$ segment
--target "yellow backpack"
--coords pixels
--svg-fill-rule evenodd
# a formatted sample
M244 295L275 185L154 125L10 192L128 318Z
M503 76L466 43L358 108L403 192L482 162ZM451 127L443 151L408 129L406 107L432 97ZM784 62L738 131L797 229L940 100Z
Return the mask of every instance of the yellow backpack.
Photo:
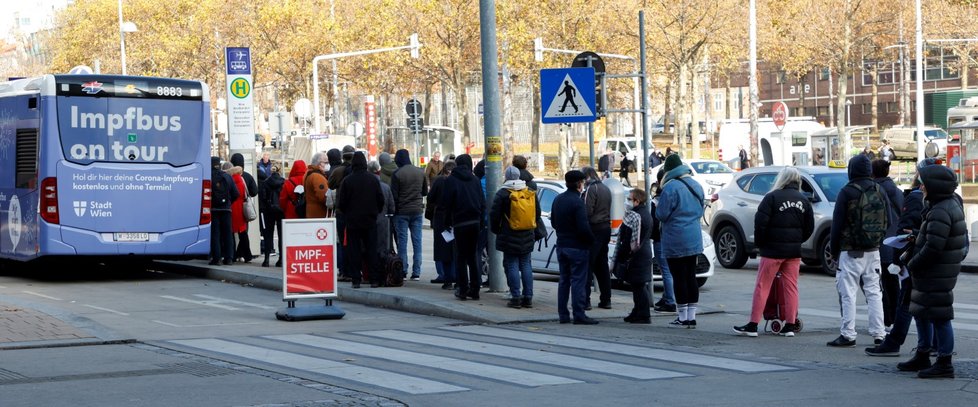
M510 196L510 211L507 217L510 229L516 231L521 231L532 230L536 228L536 205L535 192L527 188L522 190L515 191L511 191Z

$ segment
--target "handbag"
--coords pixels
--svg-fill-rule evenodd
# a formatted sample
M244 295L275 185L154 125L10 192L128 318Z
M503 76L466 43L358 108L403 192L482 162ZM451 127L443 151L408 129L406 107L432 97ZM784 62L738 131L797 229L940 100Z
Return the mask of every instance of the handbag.
M243 211L246 221L250 222L255 220L258 216L257 205L254 197L247 197L243 203Z

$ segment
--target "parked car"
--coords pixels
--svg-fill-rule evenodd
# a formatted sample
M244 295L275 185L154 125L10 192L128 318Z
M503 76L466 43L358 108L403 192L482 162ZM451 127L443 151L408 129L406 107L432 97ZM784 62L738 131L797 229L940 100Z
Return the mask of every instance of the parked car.
M550 222L550 213L553 201L557 195L564 192L566 188L563 181L535 179L538 187L542 219L547 229L547 236L535 243L535 247L531 257L531 264L535 272L546 274L559 274L557 255L555 250L556 236ZM704 231L702 235L704 248L704 252L697 257L696 273L697 281L700 286L704 285L709 277L714 276L714 265L716 257L711 236ZM653 264L653 279L661 282L662 276L657 263ZM609 260L613 254L617 236L613 234L612 242L609 246Z
M757 257L758 251L754 244L754 216L764 195L771 190L778 174L783 167L778 166L750 168L738 173L732 182L713 196L713 211L710 223L710 234L715 242L716 258L723 267L733 269L742 268L749 258ZM806 265L815 266L820 265L826 274L835 275L838 263L830 257L829 236L834 205L839 192L849 181L846 169L817 166L800 166L796 167L802 175L801 192L809 198L814 209L815 227L812 236L801 245L802 260Z
M892 149L896 159L903 159L916 160L917 156L917 136L916 127L908 126L895 126L883 131L880 138L888 140ZM943 129L934 127L924 127L925 143L931 152L927 156L938 157L946 157L948 141L948 135Z
M712 195L728 184L734 177L735 171L728 166L725 162L714 160L700 160L702 159L688 160L684 159L684 163L690 167L693 173L693 179L700 183L705 195L703 200L709 200ZM653 177L657 174L659 170L664 164L652 168L651 173Z
M644 150L641 143L642 139L638 137L624 137L622 138L609 138L595 142L597 145L595 149L596 159L605 153L609 149L615 153L615 170L620 169L620 165L623 157L627 157L631 161L630 172L635 172L644 164ZM650 141L648 148L649 152L655 150Z

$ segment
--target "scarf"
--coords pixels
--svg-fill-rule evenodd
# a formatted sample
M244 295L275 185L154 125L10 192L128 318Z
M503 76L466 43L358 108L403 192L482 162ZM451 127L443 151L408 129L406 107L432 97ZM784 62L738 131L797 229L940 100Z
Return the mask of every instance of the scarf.
M631 229L632 232L629 244L632 252L638 251L642 244L641 239L641 216L633 210L629 210L624 214L623 224Z

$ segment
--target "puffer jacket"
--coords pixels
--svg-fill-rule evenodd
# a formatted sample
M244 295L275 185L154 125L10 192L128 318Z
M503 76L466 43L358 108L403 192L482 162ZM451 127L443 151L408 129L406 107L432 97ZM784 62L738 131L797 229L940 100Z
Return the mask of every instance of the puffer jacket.
M490 228L496 235L496 249L502 253L519 255L532 253L535 241L533 229L516 231L511 229L506 216L510 213L511 200L510 196L513 191L520 191L528 188L523 180L512 180L505 182L497 192L492 204L489 216ZM537 225L542 223L540 206L535 204Z
M656 216L660 222L661 243L663 256L667 258L677 258L698 255L704 251L700 220L704 213L703 202L704 193L699 183L691 178L691 169L686 165L682 165L666 173L663 179L663 185L656 209Z
M814 215L811 204L807 198L799 192L798 184L788 184L784 188L770 192L764 197L759 205L754 221L755 241L761 256L767 258L782 259L801 258L801 244L809 239L814 229Z
M953 291L968 246L967 227L962 205L954 193L957 183L955 174L945 166L933 165L918 170L926 192L926 199L928 206L920 232L916 235L914 253L907 265L911 275L913 286L911 294L910 312L914 317L932 320L953 320Z

